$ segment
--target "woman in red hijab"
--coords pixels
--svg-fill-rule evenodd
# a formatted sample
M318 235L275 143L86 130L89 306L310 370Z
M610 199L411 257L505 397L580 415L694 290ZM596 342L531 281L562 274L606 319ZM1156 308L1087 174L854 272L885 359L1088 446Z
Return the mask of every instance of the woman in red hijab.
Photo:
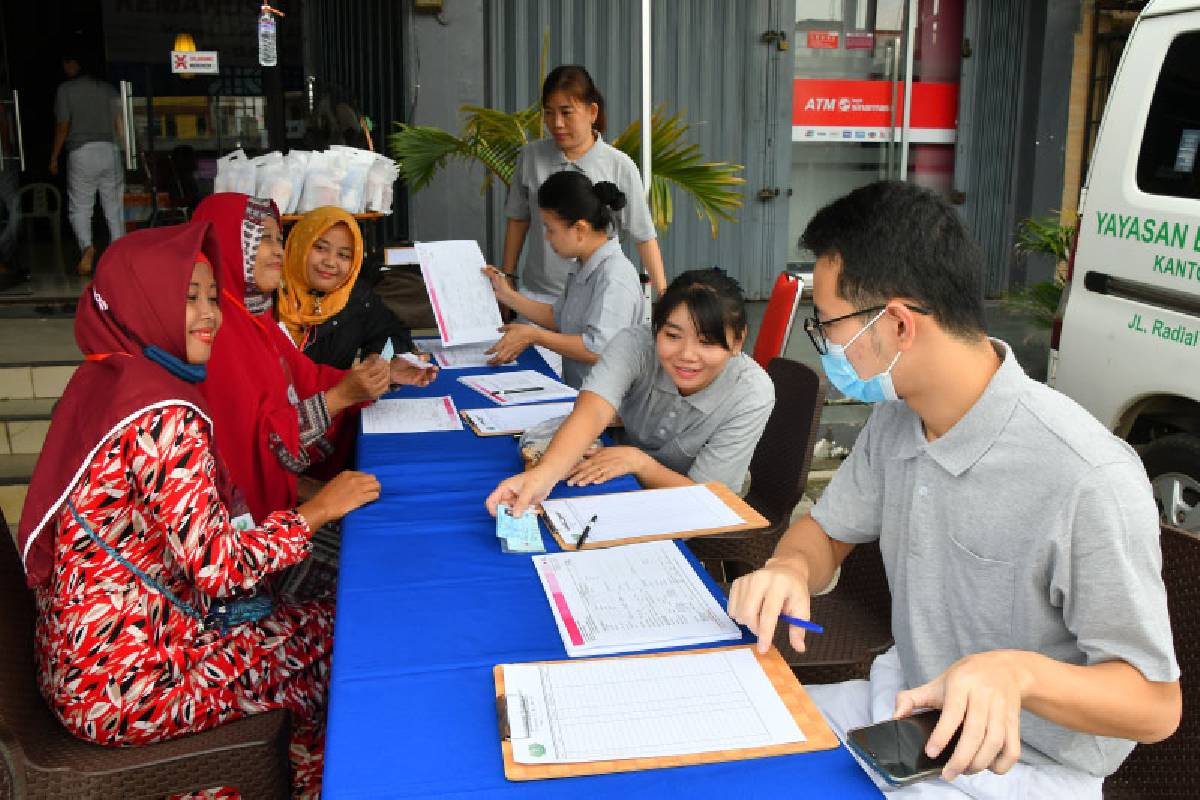
M272 202L229 192L206 197L195 210L193 221L211 221L220 261L225 330L214 347L203 389L214 419L218 441L233 478L246 497L251 514L257 520L275 510L292 506L298 501L297 476L332 455L340 441L354 434L355 418L345 420L342 411L373 400L389 390L388 364L375 358L347 371L315 364L297 349L271 316L272 298L282 276L283 239L277 210Z
M206 222L186 225L135 232L114 243L104 255L94 283L83 293L76 318L76 340L86 357L61 397L32 479L18 532L18 543L38 607L36 654L40 690L65 727L77 736L104 745L131 745L162 741L272 708L289 708L295 720L292 752L298 793L319 792L322 718L332 633L332 607L319 601L291 605L254 592L269 575L307 558L312 530L379 496L379 482L365 473L343 473L303 506L262 515L258 527L231 518L241 513L239 498L213 445L211 416L198 388L221 322L216 276L217 247Z

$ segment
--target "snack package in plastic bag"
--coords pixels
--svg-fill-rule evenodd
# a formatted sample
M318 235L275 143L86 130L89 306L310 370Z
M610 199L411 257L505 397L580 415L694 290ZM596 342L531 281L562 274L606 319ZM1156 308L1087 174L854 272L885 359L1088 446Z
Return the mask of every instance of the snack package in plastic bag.
M527 470L536 465L545 453L556 432L569 415L562 415L542 422L525 430L519 438L519 448ZM601 440L597 438L589 447L585 454L590 455L604 446Z
M299 205L305 181L308 163L311 154L309 151L291 150L284 158L284 164L291 186L287 208L280 207L280 214L295 214Z
M257 187L257 178L255 164L247 158L244 150L238 149L217 160L217 175L214 181L214 192L234 192L253 195Z
M324 152L313 152L309 159L302 195L296 212L305 213L319 207L339 204L341 184L345 169L341 164L341 159L330 153Z
M272 152L253 159L257 172L255 196L273 200L282 213L288 213L284 210L291 204L292 182L285 164L284 156L277 152Z

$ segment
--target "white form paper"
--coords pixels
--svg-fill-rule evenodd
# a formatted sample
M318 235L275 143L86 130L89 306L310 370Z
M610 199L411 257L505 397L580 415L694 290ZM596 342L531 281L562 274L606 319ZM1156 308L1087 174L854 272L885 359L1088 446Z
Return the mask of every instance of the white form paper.
M568 655L572 657L637 651L740 639L740 630L710 592L674 542L663 540L611 548L535 556L533 561L545 591Z
M463 426L452 398L448 396L406 399L384 399L364 408L361 415L364 434L395 433L411 433L462 430Z
M491 282L482 272L485 262L477 242L470 240L450 240L435 242L420 242L415 244L420 262L421 270L442 342L446 346L495 341L502 322Z
M484 343L456 346L447 348L442 346L440 340L434 339L420 339L414 340L415 345L422 351L430 353L438 366L444 369L455 369L489 367L488 361L494 356L486 354L487 350L495 344L496 340L493 333L493 339ZM497 366L511 366L506 364Z
M561 663L502 665L514 761L527 764L565 763L692 754L802 742L806 738L749 647L713 652Z
M489 375L475 375L458 377L459 381L500 405L508 406L554 400L576 399L578 391L535 370L519 370Z
M593 515L598 518L587 538L587 544L635 537L672 534L740 525L746 522L706 486L695 485L684 487L648 490L543 501L542 508L552 520L555 528L565 541L574 544Z
M462 411L480 432L494 434L518 434L542 422L570 414L574 404L569 401L543 404L481 409L469 409Z

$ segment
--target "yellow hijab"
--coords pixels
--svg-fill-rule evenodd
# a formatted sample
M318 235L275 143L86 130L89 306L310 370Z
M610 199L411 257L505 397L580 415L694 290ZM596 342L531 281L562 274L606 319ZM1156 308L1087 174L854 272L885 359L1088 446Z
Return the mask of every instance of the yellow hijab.
M364 254L363 241L360 228L353 216L339 207L326 206L309 211L294 225L287 238L284 257L284 281L278 292L278 314L296 344L301 346L307 327L320 324L336 315L345 307L362 265ZM312 248L320 237L338 223L345 224L351 232L353 243L353 252L351 268L343 284L333 292L321 294L313 290L307 281L306 262Z

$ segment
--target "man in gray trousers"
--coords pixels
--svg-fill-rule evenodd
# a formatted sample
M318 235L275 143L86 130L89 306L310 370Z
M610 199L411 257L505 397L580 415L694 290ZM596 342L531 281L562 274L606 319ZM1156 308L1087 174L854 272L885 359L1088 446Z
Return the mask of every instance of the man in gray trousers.
M97 191L112 241L124 234L123 208L124 174L117 142L122 136L118 95L111 85L84 73L79 58L69 53L63 58L63 69L68 79L57 89L55 108L57 123L49 168L52 175L58 175L60 155L65 146L68 159L68 181L69 219L82 252L77 272L82 275L91 274L95 251L92 240L91 221Z

